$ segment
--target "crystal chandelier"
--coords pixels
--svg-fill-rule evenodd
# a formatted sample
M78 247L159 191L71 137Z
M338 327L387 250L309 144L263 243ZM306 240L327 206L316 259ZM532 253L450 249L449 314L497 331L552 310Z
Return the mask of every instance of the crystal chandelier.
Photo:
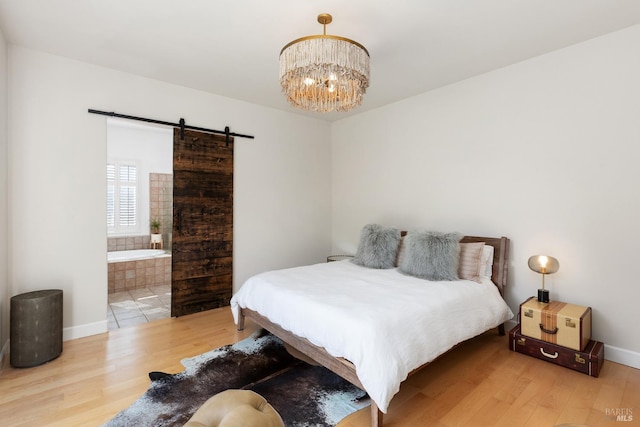
M326 34L326 25L332 22L332 16L328 14L319 14L318 21L324 28L322 35L312 35L297 39L285 45L280 54L280 82L284 93L291 104L299 108L318 112L347 111L361 104L362 98L369 84L370 57L365 47L351 39Z

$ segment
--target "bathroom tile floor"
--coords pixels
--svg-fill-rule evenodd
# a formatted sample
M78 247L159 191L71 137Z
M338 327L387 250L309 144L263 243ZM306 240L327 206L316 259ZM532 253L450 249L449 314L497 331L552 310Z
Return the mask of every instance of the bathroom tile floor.
M170 317L171 291L171 287L167 285L160 285L156 286L149 286L145 288L113 293L108 295L108 329L112 330L151 321Z

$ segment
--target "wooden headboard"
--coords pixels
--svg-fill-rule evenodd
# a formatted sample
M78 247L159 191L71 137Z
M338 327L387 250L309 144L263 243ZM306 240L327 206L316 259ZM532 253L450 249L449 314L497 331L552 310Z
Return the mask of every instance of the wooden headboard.
M492 281L498 288L502 296L507 283L508 264L509 244L509 239L503 236L498 238L491 237L469 236L464 236L460 242L464 243L483 242L494 247L494 255L492 271ZM401 236L405 236L408 231L402 231Z

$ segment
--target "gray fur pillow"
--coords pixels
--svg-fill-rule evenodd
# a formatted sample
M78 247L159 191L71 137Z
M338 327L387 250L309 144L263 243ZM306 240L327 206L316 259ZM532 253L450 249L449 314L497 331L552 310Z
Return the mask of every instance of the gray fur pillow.
M407 234L404 238L404 253L399 266L399 271L406 274L423 278L429 280L437 281L444 280L458 280L458 273L459 255L460 251L459 242L462 237L459 233L414 232Z
M352 261L353 263L370 268L385 269L394 268L400 240L400 231L395 228L389 228L374 224L369 224L364 226L361 232L360 240L357 251Z

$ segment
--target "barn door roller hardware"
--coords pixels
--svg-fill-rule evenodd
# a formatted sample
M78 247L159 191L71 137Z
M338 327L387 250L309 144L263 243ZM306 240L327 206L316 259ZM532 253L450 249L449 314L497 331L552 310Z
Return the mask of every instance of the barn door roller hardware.
M230 137L236 137L254 139L254 136L230 132L229 126L226 126L224 131L216 130L193 126L186 125L184 118L180 118L179 123L174 123L163 121L121 114L113 112L108 112L92 109L88 109L89 113L109 116L119 118L134 120L174 127L180 129L180 135L181 139L184 139L184 133L185 129L195 130L201 132L225 135L227 145L229 145Z

